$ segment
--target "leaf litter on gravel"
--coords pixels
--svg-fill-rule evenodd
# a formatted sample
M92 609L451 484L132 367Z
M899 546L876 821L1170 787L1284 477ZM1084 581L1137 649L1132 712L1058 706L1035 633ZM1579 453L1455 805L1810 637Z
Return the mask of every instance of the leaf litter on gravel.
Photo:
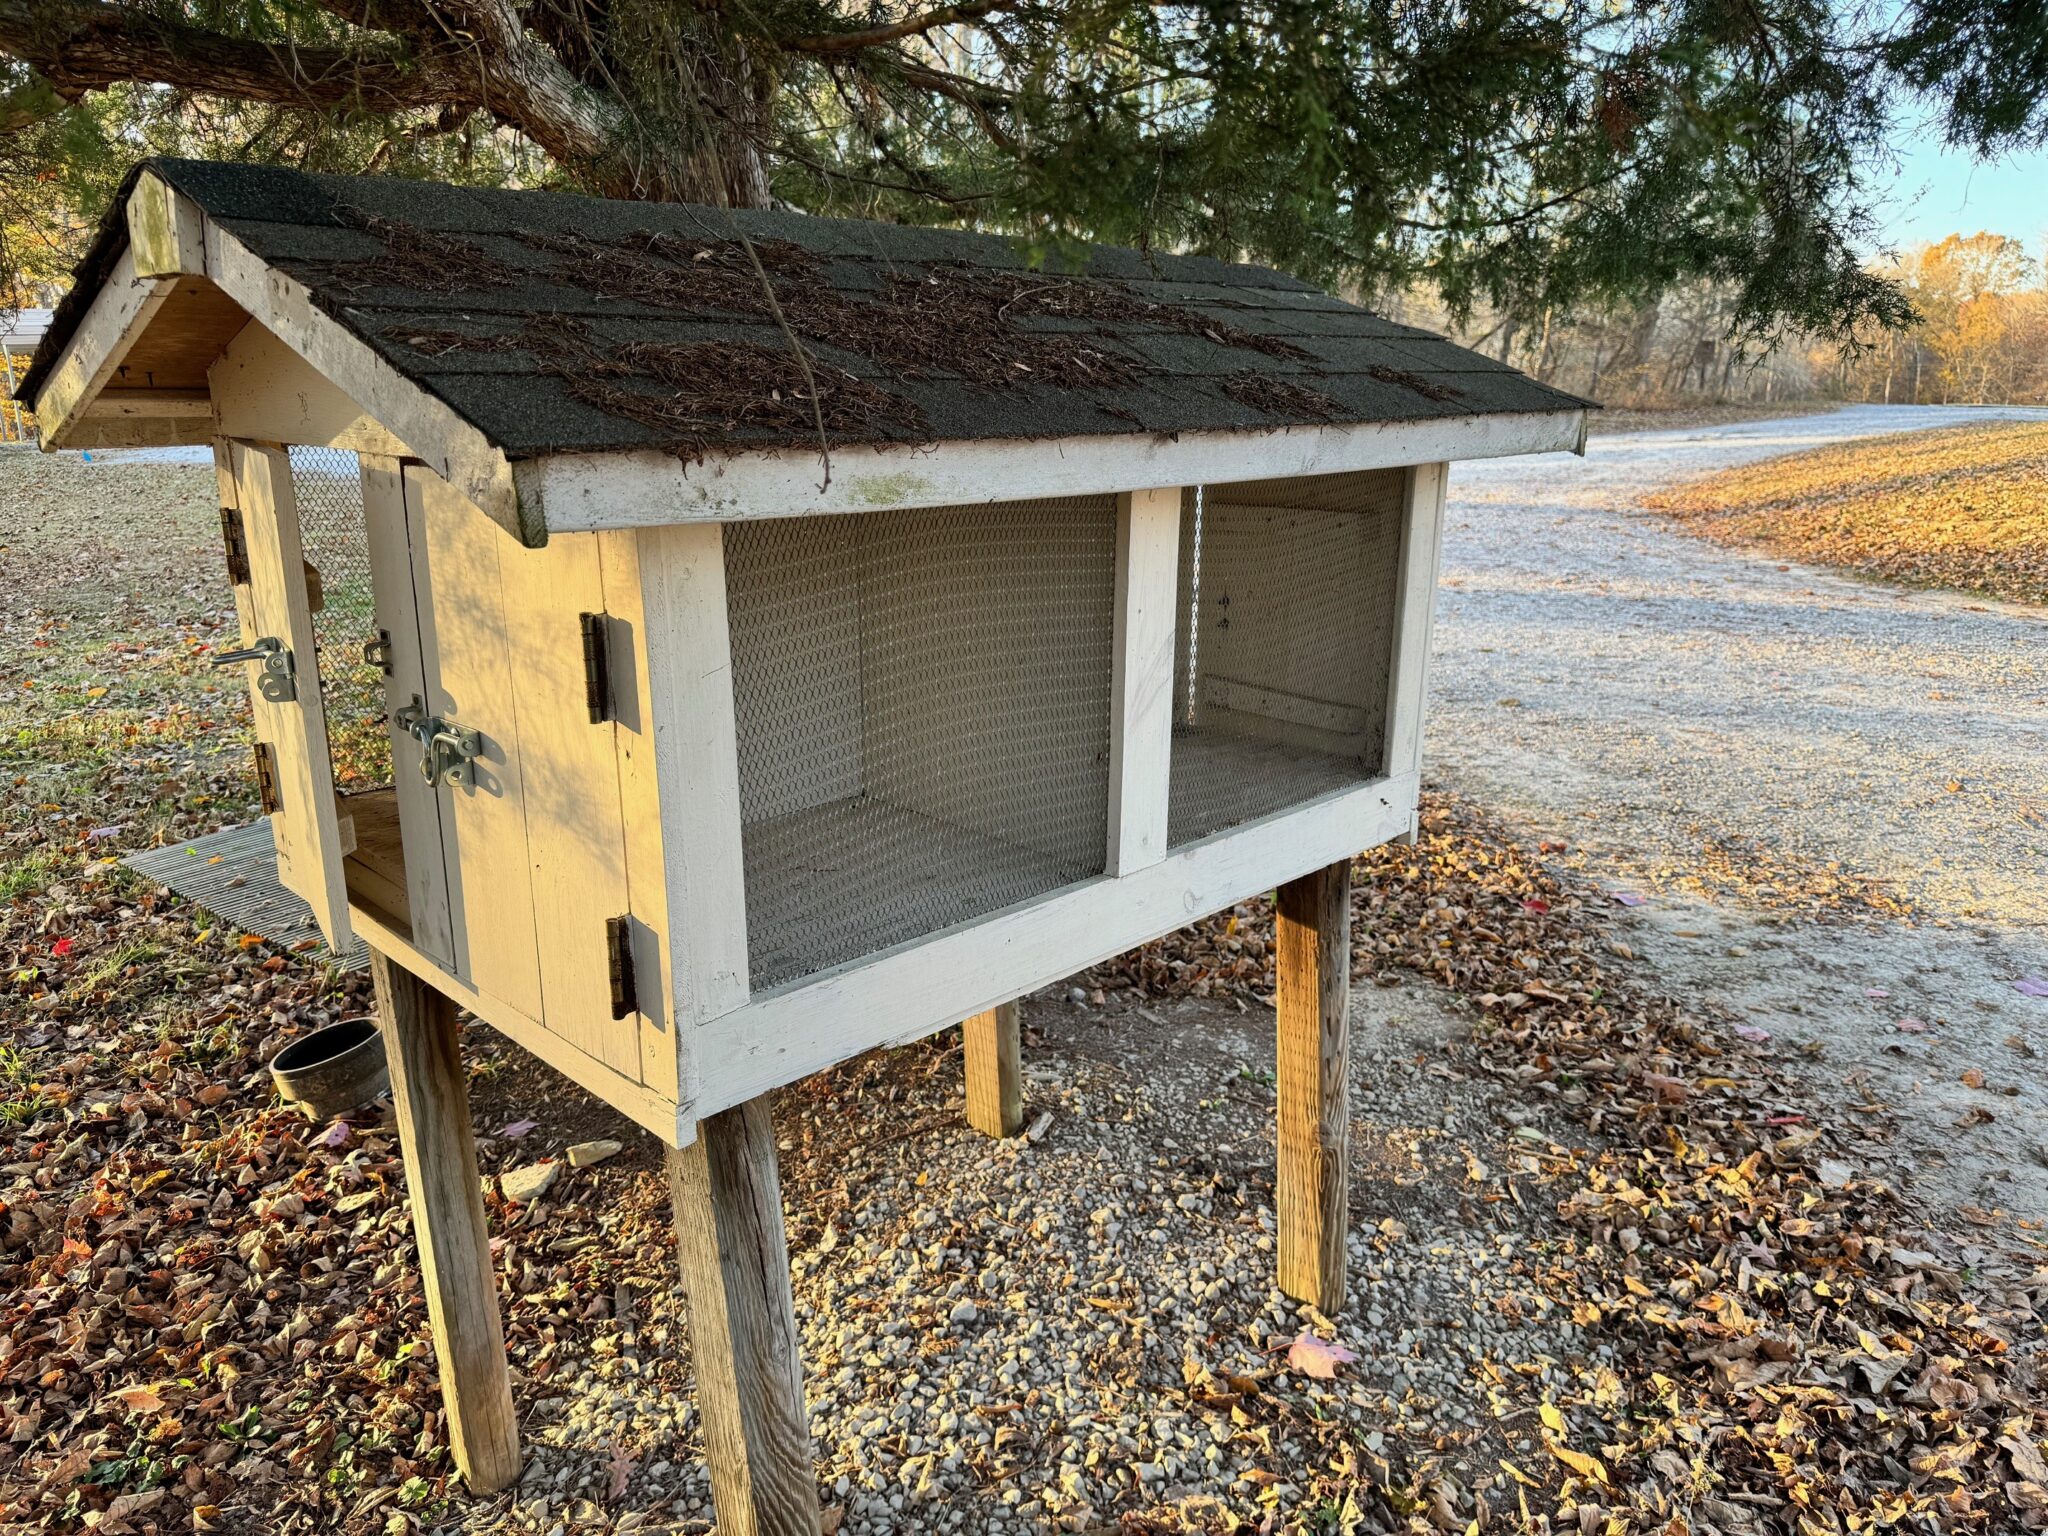
M97 862L8 909L5 943L36 1100L4 1147L4 1332L0 1332L0 1491L8 1518L62 1529L95 1514L99 1530L233 1527L232 1511L262 1509L268 1530L380 1530L397 1513L470 1508L450 1476L393 1138L382 1119L356 1120L343 1147L272 1103L258 1069L282 1031L362 1007L361 981L198 925L204 920ZM1503 1360L1473 1386L1501 1418L1552 1400L1576 1433L1546 1438L1549 1465L1517 1467L1530 1528L1657 1530L1681 1513L1700 1531L1848 1530L1917 1516L1940 1527L2023 1528L2040 1517L2028 1454L2042 1431L2037 1396L2017 1364L2024 1319L1984 1313L1930 1256L1894 1251L1890 1197L1861 1180L1821 1177L1816 1131L1775 1132L1752 1095L1761 1058L1732 1054L1675 1004L1639 994L1600 959L1599 894L1561 885L1462 807L1433 803L1417 848L1379 850L1362 862L1357 890L1359 975L1430 974L1482 1009L1481 1049L1495 1072L1566 1107L1606 1141L1592 1154L1532 1147L1529 1160L1582 1242L1544 1274L1576 1318L1617 1346L1617 1365L1581 1369L1560 1394ZM659 1277L667 1263L657 1180L641 1180L617 1264L590 1205L492 1209L511 1343L524 1378L545 1382L560 1349L602 1315L622 1273ZM1128 958L1156 992L1262 997L1271 991L1269 916L1250 904ZM1332 1426L1309 1490L1358 1511L1361 1531L1437 1518L1436 1496L1391 1461L1374 1472ZM145 932L182 961L111 979L96 959ZM1282 1530L1258 1515L1136 1529ZM872 1067L857 1063L805 1095L842 1093ZM635 1448L620 1446L604 1468L606 1494ZM47 959L53 935L74 940L63 963ZM1101 984L1133 986L1111 966Z
M1555 1274L1574 1317L1614 1343L1622 1366L1568 1404L1599 1454L1562 1457L1545 1512L1524 1485L1528 1528L1550 1528L1547 1517L1584 1531L1852 1532L1886 1528L2048 1530L2048 1488L2033 1473L2044 1428L2040 1308L2048 1303L2048 1266L1995 1300L1901 1234L1910 1218L1888 1188L1823 1165L1827 1132L1790 1114L1762 1042L1730 1043L1723 1028L1615 966L1598 891L1568 885L1468 804L1431 796L1415 847L1385 846L1360 858L1354 888L1354 974L1360 981L1421 972L1480 1009L1479 1052L1490 1071L1561 1107L1602 1139L1597 1151L1536 1162L1562 1215L1584 1238L1574 1265ZM1146 997L1197 994L1269 998L1273 984L1270 909L1254 902L1095 969L1096 986ZM1528 1380L1506 1365L1493 1385L1502 1414L1527 1407Z

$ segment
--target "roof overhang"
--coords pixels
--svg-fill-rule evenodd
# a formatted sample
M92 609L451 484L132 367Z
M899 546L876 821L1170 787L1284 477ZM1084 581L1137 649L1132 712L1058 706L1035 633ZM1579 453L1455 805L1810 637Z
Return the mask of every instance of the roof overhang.
M234 426L217 418L214 396L205 390L149 388L121 376L139 344L182 293L203 296L213 303L211 330L194 341L216 360L247 322L254 320L401 444L524 542L543 543L546 527L535 518L522 521L510 465L499 449L444 403L402 375L316 305L305 285L261 260L194 202L145 167L135 179L119 223L101 232L101 242L119 242L119 255L97 264L104 275L54 357L39 360L33 403L45 448L206 443Z
M1345 472L1563 450L1584 451L1585 409L1447 416L1378 423L1152 434L950 440L932 444L837 448L828 460L813 447L751 450L692 463L658 449L563 453L514 461L447 403L407 377L315 303L307 285L265 261L195 202L145 165L81 271L81 289L56 317L54 355L39 355L29 382L45 448L206 443L221 435L293 443L326 443L417 458L527 545L540 545L553 533L984 503ZM177 388L155 388L147 363L167 336L204 370Z
M1356 425L1163 435L1114 434L1029 441L998 439L943 442L932 446L841 447L826 460L816 449L758 452L688 464L670 454L646 451L556 455L514 462L513 473L522 505L552 533L986 503L1357 471L1555 451L1584 451L1586 412L1576 409L1553 412L1477 415Z

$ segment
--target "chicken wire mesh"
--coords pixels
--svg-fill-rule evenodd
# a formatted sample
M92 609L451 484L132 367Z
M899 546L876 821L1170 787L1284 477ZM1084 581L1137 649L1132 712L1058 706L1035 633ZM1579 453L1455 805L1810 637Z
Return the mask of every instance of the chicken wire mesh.
M1383 774L1405 500L1406 472L1391 470L1190 488L1183 496L1168 842L1175 847Z
M728 524L726 555L751 982L761 991L1102 873L1105 863L1115 565L1115 505L1110 497Z
M392 755L385 717L384 677L379 667L364 660L363 647L378 635L358 459L352 451L320 447L292 447L289 455L305 560L320 574L321 605L312 617L318 671L336 783L351 792L392 782Z

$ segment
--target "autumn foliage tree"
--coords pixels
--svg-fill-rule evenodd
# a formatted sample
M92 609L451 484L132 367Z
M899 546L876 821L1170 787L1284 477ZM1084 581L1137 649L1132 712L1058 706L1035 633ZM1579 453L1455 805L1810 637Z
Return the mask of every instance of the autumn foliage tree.
M2048 401L2048 269L2015 238L1981 232L1966 236L1958 234L1905 252L1883 272L1912 302L1916 320L1837 368L1837 392L1852 398L1907 403L2023 403Z

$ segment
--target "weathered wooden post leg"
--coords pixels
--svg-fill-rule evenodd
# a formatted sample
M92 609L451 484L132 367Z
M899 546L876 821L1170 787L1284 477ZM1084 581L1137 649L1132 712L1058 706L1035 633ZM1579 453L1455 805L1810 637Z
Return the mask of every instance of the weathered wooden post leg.
M1278 1283L1285 1292L1329 1315L1341 1308L1345 1289L1348 1186L1348 1021L1350 926L1350 864L1334 864L1279 887L1276 913L1278 1160L1277 1171Z
M997 1139L1019 1135L1023 1122L1021 1081L1020 1008L1013 1000L965 1021L962 1026L965 1055L966 1113L971 1127Z
M683 1280L689 1297L693 1360L706 1454L720 1536L817 1536L821 1516L813 1465L772 1125L765 1095L702 1120L693 1146L668 1155Z
M488 1238L453 1002L384 955L371 951L371 965L454 1462L471 1489L488 1494L512 1485L520 1471L518 1431Z

